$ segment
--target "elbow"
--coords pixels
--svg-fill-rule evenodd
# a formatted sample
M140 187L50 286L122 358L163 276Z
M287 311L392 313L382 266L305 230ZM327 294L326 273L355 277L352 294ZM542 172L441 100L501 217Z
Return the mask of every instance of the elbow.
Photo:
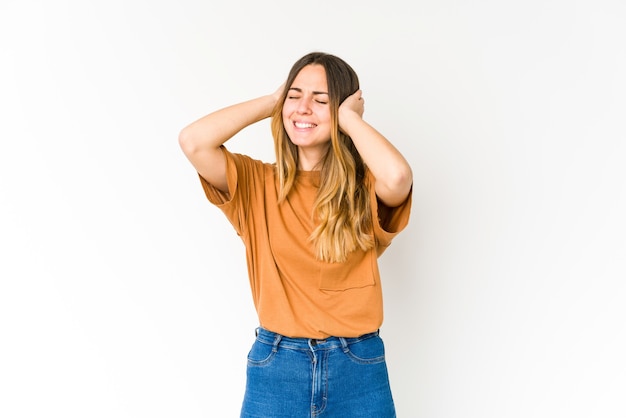
M410 193L413 182L412 172L407 163L401 164L389 169L384 177L377 179L376 186L376 192L377 196L383 203L389 207L396 207L402 204Z
M180 131L178 137L178 141L179 145L186 156L192 155L196 151L197 147L193 137L189 131L188 126Z
M412 171L409 165L405 163L394 167L388 178L388 183L387 187L391 190L402 191L407 191L411 188L413 181L413 176Z

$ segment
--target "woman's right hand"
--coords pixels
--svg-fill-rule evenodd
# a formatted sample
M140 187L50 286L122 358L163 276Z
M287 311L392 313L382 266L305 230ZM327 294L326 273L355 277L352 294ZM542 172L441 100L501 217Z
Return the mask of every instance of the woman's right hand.
M279 102L282 98L285 88L286 83L283 83L275 92L271 94L275 104Z

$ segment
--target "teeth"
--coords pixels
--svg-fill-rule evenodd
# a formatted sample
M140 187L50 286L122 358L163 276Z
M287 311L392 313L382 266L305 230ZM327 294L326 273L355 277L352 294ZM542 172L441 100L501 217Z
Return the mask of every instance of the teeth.
M315 125L310 123L295 122L294 125L298 128L311 128L315 127Z

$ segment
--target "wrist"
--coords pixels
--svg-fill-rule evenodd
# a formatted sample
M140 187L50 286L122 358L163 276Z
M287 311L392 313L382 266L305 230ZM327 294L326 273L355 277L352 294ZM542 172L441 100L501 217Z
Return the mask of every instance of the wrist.
M267 117L271 117L272 114L278 100L277 99L273 94L269 94L271 95L262 96L258 99L261 103L261 108L262 106L264 116Z
M357 112L350 110L339 111L338 117L340 129L344 131L346 134L350 135L350 129L357 124L363 122L362 118Z

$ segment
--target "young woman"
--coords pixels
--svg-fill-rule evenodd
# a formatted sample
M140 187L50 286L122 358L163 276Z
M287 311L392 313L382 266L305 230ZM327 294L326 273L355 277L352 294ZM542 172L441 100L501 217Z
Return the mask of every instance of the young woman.
M411 202L412 172L406 160L387 139L362 119L364 102L356 73L344 60L330 54L316 52L305 55L294 64L285 83L275 93L218 110L189 125L180 132L179 143L198 174L207 199L221 209L244 242L251 289L260 324L255 341L248 356L247 383L241 417L394 417L395 413L385 360L383 344L378 332L383 320L382 297L377 258L408 222ZM245 127L270 117L277 162L270 164L227 151L223 144Z

